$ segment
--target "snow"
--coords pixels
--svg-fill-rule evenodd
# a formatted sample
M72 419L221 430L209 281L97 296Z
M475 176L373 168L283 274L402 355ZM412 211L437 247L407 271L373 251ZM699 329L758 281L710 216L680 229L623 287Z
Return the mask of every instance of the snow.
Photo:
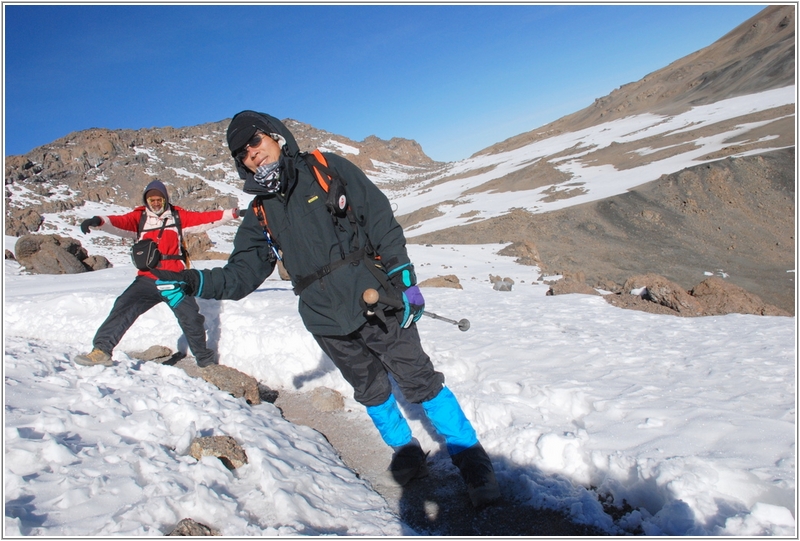
M328 139L318 147L322 151L326 151L344 155L350 154L353 155L358 155L361 151L356 147L354 147L333 139Z
M423 345L461 403L494 462L504 495L519 501L564 511L575 520L620 536L639 528L649 535L795 535L795 318L736 315L701 318L679 318L614 308L597 295L548 296L536 270L495 254L503 246L408 246L420 279L456 273L464 290L423 288L429 310L451 319L470 319L469 332L427 317L419 323ZM136 271L128 262L111 269L76 275L25 275L14 261L5 261L5 420L5 535L78 536L163 535L187 516L221 530L222 535L327 535L394 536L414 534L370 486L345 467L324 438L312 430L285 422L273 404L249 405L174 367L138 361L125 354L157 344L187 350L176 321L164 304L141 316L114 351L114 367L78 367L69 359L90 349L92 336ZM271 277L255 292L241 301L200 301L211 344L218 348L222 363L250 374L271 388L309 391L323 385L346 396L346 407L370 423L362 407L352 400L352 391L301 324L290 284ZM215 458L193 459L187 453L192 437L229 434L244 447L250 463L231 472ZM443 442L420 419L419 407L401 401L416 437L430 451L444 450ZM636 509L615 522L604 512L592 488ZM516 282L511 292L494 291L487 275L510 277ZM219 262L197 262L197 267L210 268Z
M620 309L590 295L549 296L537 270L496 254L504 245L408 246L420 280L448 274L458 275L464 290L423 288L428 310L447 318L472 322L466 333L445 322L423 317L419 324L423 344L474 425L494 463L504 496L532 505L556 509L616 536L641 531L649 535L795 536L796 394L796 318L736 315L687 319ZM395 536L415 534L364 481L347 469L324 438L311 429L289 424L272 404L249 405L174 367L141 362L125 354L159 344L186 352L186 344L172 313L162 304L138 319L114 352L114 367L78 367L70 359L91 349L92 336L134 276L127 243L98 231L83 235L77 226L83 218L131 210L89 201L81 209L45 216L45 231L80 239L91 255L106 255L115 268L77 275L26 275L15 261L4 261L4 441L5 535L74 536L163 535L184 518L194 518L230 536L319 535ZM448 167L448 176L493 165L495 169L456 181L388 194L398 214L460 196L463 191L572 146L576 153L560 162L581 183L585 194L545 205L534 192L485 193L456 205L408 235L459 225L472 210L487 218L516 206L545 211L609 196L693 164L733 133L700 142L698 150L650 165L623 171L580 164L580 153L614 142L691 128L738 114L794 102L794 86L701 108L674 118L643 116L611 122L593 131L560 135L505 154L472 158ZM291 286L275 275L242 301L200 301L211 346L218 348L222 363L248 373L270 388L308 391L322 386L341 391L352 414L371 422L343 379L301 324ZM216 459L193 460L186 451L194 435L230 435L244 447L250 463L231 472ZM420 408L400 400L416 436L433 455L445 445L422 419ZM230 252L235 225L208 231L217 251ZM634 508L616 521L604 512L597 494ZM514 279L512 292L493 291L490 274ZM246 205L250 198L225 181L213 185ZM697 268L698 282L710 275L728 277L727 269ZM223 262L197 261L195 267L210 268ZM5 237L5 248L14 252L15 237ZM391 183L390 173L382 171L380 180Z

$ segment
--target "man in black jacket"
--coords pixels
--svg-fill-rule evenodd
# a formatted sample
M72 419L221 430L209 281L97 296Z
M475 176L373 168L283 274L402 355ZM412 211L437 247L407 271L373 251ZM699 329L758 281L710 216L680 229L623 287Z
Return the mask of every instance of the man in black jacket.
M175 304L187 295L210 299L241 299L255 290L271 274L280 256L299 298L299 313L307 329L354 389L354 399L363 404L385 442L395 450L389 469L395 481L402 485L427 474L426 455L413 435L391 391L390 373L408 402L420 404L436 430L443 436L453 463L459 468L473 503L478 508L499 498L499 490L491 462L452 392L444 384L444 376L435 370L428 355L423 351L415 323L424 312L424 304L406 248L406 240L386 197L356 165L330 152L319 155L301 153L292 133L277 118L253 111L244 111L234 116L227 130L227 141L246 192L254 195L253 212L247 212L235 238L233 251L225 266L207 270L186 270L179 273L158 272L162 294ZM367 310L361 295L368 289L376 289L381 297L402 300L404 309Z

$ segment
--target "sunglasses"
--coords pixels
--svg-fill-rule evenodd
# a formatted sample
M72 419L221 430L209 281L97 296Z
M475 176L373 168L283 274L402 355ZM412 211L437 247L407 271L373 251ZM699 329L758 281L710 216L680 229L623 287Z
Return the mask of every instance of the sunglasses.
M147 202L151 204L159 203L163 203L164 202L164 198L162 197L149 197L148 199L147 197Z
M256 147L260 145L265 134L258 132L256 132L251 138L244 146L244 147L235 154L235 159L241 163L243 163L248 154L249 149Z

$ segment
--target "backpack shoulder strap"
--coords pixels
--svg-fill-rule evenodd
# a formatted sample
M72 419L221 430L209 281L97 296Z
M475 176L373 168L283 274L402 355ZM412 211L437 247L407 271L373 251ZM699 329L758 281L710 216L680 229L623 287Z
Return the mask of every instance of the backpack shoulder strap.
M137 231L137 240L144 230L144 229L146 222L147 217L145 208L143 206L142 209L138 226Z
M325 204L333 216L342 218L347 215L351 222L354 220L349 215L352 213L347 200L346 187L346 180L336 172L329 167L326 159L319 149L315 149L313 152L305 154L306 160L312 171L318 183L326 194Z
M183 244L183 240L181 220L180 213L172 206L170 206L172 215L177 231L181 245Z
M329 183L332 177L331 172L328 168L327 161L319 149L315 149L311 154L317 163L311 163L312 170L318 182L325 192L328 193L330 188ZM324 177L320 169L322 168L325 173ZM321 168L317 166L322 166Z

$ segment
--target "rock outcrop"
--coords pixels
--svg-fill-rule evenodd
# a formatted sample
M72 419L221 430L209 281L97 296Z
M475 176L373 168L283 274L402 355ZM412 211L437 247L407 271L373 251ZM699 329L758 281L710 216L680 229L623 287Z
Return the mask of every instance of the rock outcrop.
M18 239L15 245L15 258L27 271L33 274L73 274L112 267L104 256L90 256L82 246L80 242L74 239L57 235L24 235Z

